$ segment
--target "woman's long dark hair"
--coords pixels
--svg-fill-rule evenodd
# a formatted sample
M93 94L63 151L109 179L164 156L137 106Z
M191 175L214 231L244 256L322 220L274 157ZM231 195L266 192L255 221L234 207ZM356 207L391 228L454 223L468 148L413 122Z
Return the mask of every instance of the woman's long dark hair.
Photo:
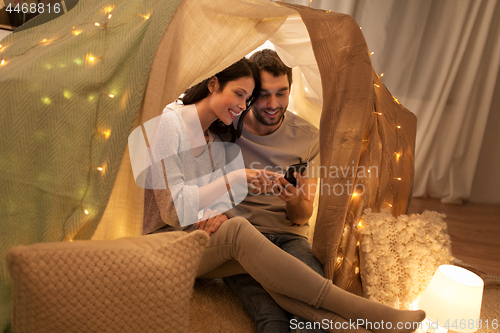
M242 119L260 95L261 86L259 69L254 63L245 58L243 58L220 72L214 75L218 79L219 87L219 91L222 91L228 82L236 80L243 77L253 77L255 83L255 87L251 95L246 102L246 110L241 113L240 118ZM241 136L243 122L239 122L236 130L233 125L225 125L222 121L218 119L210 125L209 129L220 137L224 141L235 142L235 140ZM186 90L183 97L181 99L184 105L193 104L207 97L210 93L208 86L210 77Z

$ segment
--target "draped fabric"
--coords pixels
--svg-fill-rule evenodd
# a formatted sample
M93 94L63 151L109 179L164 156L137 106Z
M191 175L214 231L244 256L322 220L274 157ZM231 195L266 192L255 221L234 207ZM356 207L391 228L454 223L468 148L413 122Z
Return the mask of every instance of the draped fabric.
M400 102L417 115L418 119L415 165L415 183L413 195L437 197L448 203L459 203L464 199L479 202L500 204L500 175L497 171L500 160L500 134L497 129L499 123L500 91L500 2L496 0L408 0L404 1L392 0L312 0L311 7L350 14L362 28L370 50L375 52L372 58L373 67L379 73L384 73L382 80ZM285 2L309 5L309 0L286 0Z
M360 219L364 208L371 208L375 211L388 208L394 216L406 213L409 204L413 182L416 117L396 100L384 86L372 67L366 42L358 25L350 16L336 13L328 13L294 5L308 30L321 77L323 104L320 121L321 163L319 190L320 194L316 225L314 233L313 253L323 264L326 277L332 279L335 284L354 293L362 294L359 272L359 228L363 227Z
M0 331L8 322L11 311L10 283L6 269L5 258L8 247L20 244L90 238L104 213L126 148L127 140L141 103L155 51L180 1L154 1L146 0L126 1L89 0L81 1L68 13L48 22L50 15L41 14L31 21L32 28L10 34L1 42L0 55L0 131L0 219L1 231L0 256L2 265L0 276Z

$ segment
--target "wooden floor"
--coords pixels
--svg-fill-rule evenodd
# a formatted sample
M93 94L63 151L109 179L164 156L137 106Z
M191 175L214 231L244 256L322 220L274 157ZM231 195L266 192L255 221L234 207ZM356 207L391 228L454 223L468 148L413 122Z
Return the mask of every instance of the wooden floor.
M446 204L442 204L438 199L430 199L413 198L409 209L408 214L417 213L421 213L426 210L435 211L443 213L447 216L444 220L448 223L448 232L452 241L452 252L455 257L473 266L478 269L491 274L500 275L500 206L466 203L460 206Z

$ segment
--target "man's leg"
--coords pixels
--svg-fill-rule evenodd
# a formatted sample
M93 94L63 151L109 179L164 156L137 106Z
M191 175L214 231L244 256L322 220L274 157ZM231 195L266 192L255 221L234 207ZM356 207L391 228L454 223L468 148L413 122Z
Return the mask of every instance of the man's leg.
M260 284L248 275L238 275L236 276L224 278L224 280L235 292L242 302L246 310L254 321L259 333L290 332L290 320L295 319L296 327L307 327L307 320L299 317L295 317L281 308ZM312 255L310 243L303 237L291 234L277 235L263 234L269 239L284 250L302 261L312 268L322 276L323 272L322 266L316 258ZM313 333L325 331L319 329L303 330L296 330L295 332Z
M277 235L277 239L276 244L286 252L297 258L306 264L323 277L323 266L312 254L311 245L307 240L307 239L301 236L290 234L285 234L281 235ZM290 320L294 319L295 326L298 327L295 332L299 333L315 333L326 332L319 328L315 328L314 323L310 323L307 319L288 313ZM304 329L300 329L300 327L304 327ZM309 329L306 327L312 327Z
M256 280L247 274L242 274L223 278L225 282L237 295L243 304L245 309L254 322L259 333L286 333L290 332L289 314L281 308ZM271 241L275 240L272 235L264 234Z

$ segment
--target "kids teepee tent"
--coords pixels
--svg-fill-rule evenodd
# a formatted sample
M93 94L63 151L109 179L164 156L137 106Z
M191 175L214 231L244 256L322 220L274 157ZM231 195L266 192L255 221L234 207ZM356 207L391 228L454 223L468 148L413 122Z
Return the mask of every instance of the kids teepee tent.
M112 238L141 234L144 190L134 183L127 144L128 135L140 124L161 114L163 107L177 98L185 89L228 66L268 40L272 42L279 54L288 65L294 67L294 103L297 113L319 127L321 148L320 193L312 251L325 266L325 275L344 288L361 294L357 240L363 208L390 209L395 216L407 211L413 181L416 117L393 98L372 68L368 49L360 28L350 16L264 0L82 0L67 13L38 15L26 29L11 34L0 43L0 209L2 274L0 280L0 330L8 323L11 304L10 285L4 261L6 252L11 246L38 242Z

